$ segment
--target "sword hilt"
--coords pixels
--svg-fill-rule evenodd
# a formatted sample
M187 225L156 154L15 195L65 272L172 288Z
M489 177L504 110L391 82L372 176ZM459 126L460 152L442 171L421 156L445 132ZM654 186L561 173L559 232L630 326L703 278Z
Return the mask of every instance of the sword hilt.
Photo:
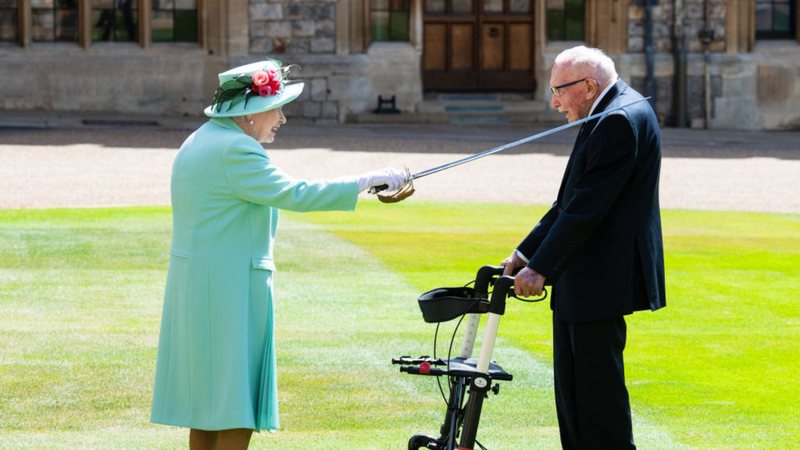
M381 185L373 186L368 189L368 194L376 194L383 191L387 190L389 188L388 184L383 184ZM405 169L407 180L401 187L398 191L402 191L405 187L410 184L413 186L412 180L416 178L416 175L412 175L407 167Z

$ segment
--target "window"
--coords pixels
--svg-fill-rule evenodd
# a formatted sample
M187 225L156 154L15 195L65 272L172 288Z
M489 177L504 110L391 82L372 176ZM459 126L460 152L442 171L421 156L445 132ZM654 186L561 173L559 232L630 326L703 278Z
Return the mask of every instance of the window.
M580 41L584 40L585 31L585 8L583 0L547 0L546 5L546 30L548 40L557 41Z
M138 42L138 6L136 0L92 0L92 41Z
M97 42L132 42L147 47L152 42L181 42L202 43L198 0L0 0L0 42L11 42L26 46L31 43L48 42L73 42L85 47Z
M796 39L796 2L792 0L756 0L756 39Z
M31 0L32 24L32 40L35 42L52 42L57 41L78 42L78 5L77 0Z
M196 0L152 0L153 7L152 11L152 38L153 42L197 42L197 4Z
M371 18L371 31L372 41L409 41L409 0L373 0Z
M18 15L17 0L0 0L0 42L16 42L19 40L17 31Z

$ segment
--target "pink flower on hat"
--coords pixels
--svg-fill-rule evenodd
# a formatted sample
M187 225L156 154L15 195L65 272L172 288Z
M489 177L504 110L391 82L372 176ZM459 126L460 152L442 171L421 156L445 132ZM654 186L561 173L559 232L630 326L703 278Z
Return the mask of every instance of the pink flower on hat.
M253 73L251 77L253 84L251 88L251 91L263 97L277 94L281 88L279 76L276 70L261 70Z
M267 72L263 71L256 71L251 76L253 83L253 85L257 87L266 85L270 82L272 78Z
M276 94L280 91L281 85L280 81L277 79L273 79L269 84L269 85L272 89L273 93Z
M271 86L267 85L261 85L263 86L258 86L256 87L258 94L262 97L266 97L271 95L276 92L274 92Z

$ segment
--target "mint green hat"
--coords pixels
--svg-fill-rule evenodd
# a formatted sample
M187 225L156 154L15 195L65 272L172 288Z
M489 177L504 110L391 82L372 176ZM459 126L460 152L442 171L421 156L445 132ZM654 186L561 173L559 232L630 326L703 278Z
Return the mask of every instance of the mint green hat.
M233 117L254 114L278 108L296 99L303 92L304 84L300 82L294 82L287 79L289 67L282 67L282 62L275 60L266 60L233 68L218 75L220 86L216 91L211 105L204 109L205 115L211 117Z

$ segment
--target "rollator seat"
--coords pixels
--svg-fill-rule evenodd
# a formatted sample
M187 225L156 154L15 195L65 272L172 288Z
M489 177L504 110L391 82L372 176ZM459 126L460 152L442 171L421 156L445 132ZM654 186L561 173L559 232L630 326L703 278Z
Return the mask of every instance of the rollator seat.
M444 287L431 290L422 294L418 299L418 303L424 319L428 323L437 323L449 321L469 313L476 313L481 314L487 312L488 300L476 297L475 289L468 287Z

